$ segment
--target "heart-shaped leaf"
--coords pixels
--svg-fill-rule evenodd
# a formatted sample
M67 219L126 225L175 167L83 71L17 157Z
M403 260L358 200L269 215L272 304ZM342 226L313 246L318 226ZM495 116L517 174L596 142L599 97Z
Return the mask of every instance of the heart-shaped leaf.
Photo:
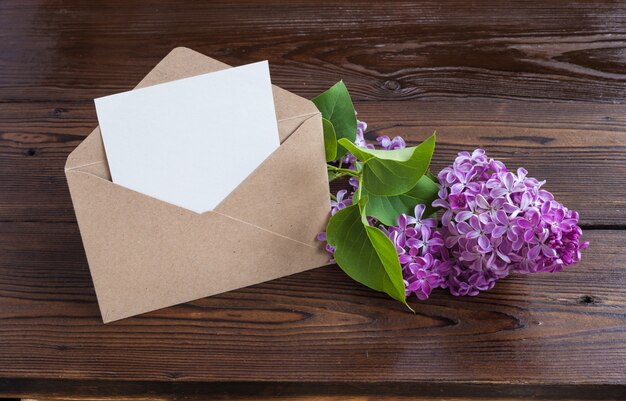
M375 217L384 224L388 226L396 225L399 214L412 214L416 205L421 204L426 205L424 218L432 214L437 210L430 205L438 196L439 186L429 177L425 174L419 180L415 186L404 194L388 196L374 195L369 193L364 189L361 190L361 197L368 196L368 200L365 210L365 215ZM356 201L357 191L354 201Z
M356 115L349 93L343 81L340 81L334 85L323 93L312 99L313 102L321 113L323 118L327 119L332 124L337 139L344 138L352 142L356 139L357 122ZM339 158L346 153L346 149L338 145L336 157Z
M341 210L331 217L326 232L328 244L336 248L334 256L337 263L346 274L356 281L367 286L372 289L386 293L393 298L401 302L411 309L406 302L405 289L401 268L395 247L389 238L379 229L368 225L364 212L368 197L362 197L358 203Z
M434 151L435 141L435 133L418 146L392 150L375 150L359 147L345 138L339 139L339 144L344 147L363 163L362 177L363 187L368 193L378 195L399 195L407 192L414 187L427 170Z
M323 133L324 137L325 153L327 162L337 159L337 139L333 124L328 120L326 118L322 118Z

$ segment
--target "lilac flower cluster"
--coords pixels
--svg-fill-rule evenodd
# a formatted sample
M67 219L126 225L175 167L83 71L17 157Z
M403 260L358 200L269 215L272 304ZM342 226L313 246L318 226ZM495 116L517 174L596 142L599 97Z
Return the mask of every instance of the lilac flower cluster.
M433 289L444 285L444 274L440 273L444 269L447 273L447 265L442 262L441 254L444 248L444 240L441 234L437 229L438 224L436 218L422 218L425 210L425 205L420 204L415 207L414 216L408 216L403 214L398 217L398 225L386 228L381 227L392 241L396 247L404 278L407 298L412 292L421 300L427 299Z
M413 215L399 215L397 226L386 227L375 222L387 235L396 247L405 283L407 297L414 293L420 301L427 299L434 288L447 288L454 296L471 295L493 288L496 281L513 273L556 272L579 261L581 257L580 251L589 245L580 241L582 232L578 224L579 216L555 200L551 193L540 188L545 182L527 176L527 171L521 167L516 173L508 171L502 162L488 158L481 148L472 153L460 152L452 165L443 169L437 176L440 185L439 198L432 205L443 209L440 228L436 218L424 218L425 205L416 205ZM352 204L353 193L358 189L358 180L350 179L353 191L340 190L331 202L332 214ZM390 150L407 147L402 137L380 136L377 140L378 148ZM359 121L355 144L361 147L375 149L374 145L367 143L364 138L366 123ZM341 162L345 168L355 169L355 157L348 153ZM326 250L333 255L334 249L326 243ZM321 233L317 239L325 241L325 233Z
M432 204L443 209L441 233L446 243L441 256L446 265L440 273L444 275L444 286L454 295L476 295L480 291L491 289L497 280L511 273L557 272L570 265L577 263L581 257L580 250L588 246L587 242L580 242L582 231L578 225L578 213L570 210L555 200L551 193L540 188L545 182L527 176L527 171L521 167L516 173L508 171L502 162L488 158L482 149L477 149L473 153L461 152L452 165L443 169L437 176L440 184L439 199Z

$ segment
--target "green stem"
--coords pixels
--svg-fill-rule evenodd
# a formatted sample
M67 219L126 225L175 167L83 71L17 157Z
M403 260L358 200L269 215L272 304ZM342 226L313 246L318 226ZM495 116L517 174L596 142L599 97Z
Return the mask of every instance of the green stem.
M335 195L331 193L330 192L330 197L331 199L336 201L337 199Z
M329 182L333 182L335 180L339 179L339 178L347 176L348 175L344 173L341 173L334 175L331 180L329 176Z
M345 175L357 176L358 178L359 174L356 171L348 169L336 167L335 166L327 165L327 169L332 171L335 172L342 173Z

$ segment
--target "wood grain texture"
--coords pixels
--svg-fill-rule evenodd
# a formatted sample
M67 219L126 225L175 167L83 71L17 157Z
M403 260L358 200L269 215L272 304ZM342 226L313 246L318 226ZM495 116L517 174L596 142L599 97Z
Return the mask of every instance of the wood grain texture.
M0 269L0 339L0 377L88 379L176 381L396 382L461 384L470 382L552 384L624 384L626 373L626 255L622 252L626 231L591 230L587 235L592 244L582 264L559 275L543 274L513 277L499 282L495 289L474 298L454 298L438 290L428 302L412 304L418 313L414 315L385 296L354 284L334 265L102 326L76 226L63 223L4 223L0 225L1 262Z
M451 1L444 6L438 1L376 3L368 1L334 2L281 1L199 2L158 1L139 4L122 0L102 2L32 1L3 1L0 6L0 48L2 71L0 78L0 95L4 101L90 101L95 97L133 86L166 54L176 46L188 46L234 65L269 58L275 83L311 97L342 77L358 100L379 100L445 97L483 97L540 101L571 100L607 103L623 103L626 79L623 60L626 17L623 2L577 2L565 1L525 3L476 1Z
M79 395L132 398L329 400L402 399L449 400L476 399L626 399L626 61L626 3L610 1L581 2L347 1L194 2L190 1L104 2L0 0L0 396L70 399ZM368 136L401 135L414 144L437 129L438 143L433 166L435 170L451 162L456 152L481 146L512 168L524 166L568 206L579 211L590 247L580 265L558 275L515 276L499 282L495 289L474 298L454 298L439 290L425 303L413 302L415 316L390 300L348 280L335 265L102 326L63 171L66 157L97 124L92 99L132 88L164 55L176 46L187 46L236 66L269 58L274 83L309 99L342 78L351 90L360 117L369 123Z

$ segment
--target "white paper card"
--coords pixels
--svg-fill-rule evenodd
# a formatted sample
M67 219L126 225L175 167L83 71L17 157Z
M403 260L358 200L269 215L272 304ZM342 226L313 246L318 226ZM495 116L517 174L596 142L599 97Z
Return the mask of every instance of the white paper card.
M268 64L264 61L95 99L97 115L113 182L150 196L200 213L214 209L232 191L280 145Z

